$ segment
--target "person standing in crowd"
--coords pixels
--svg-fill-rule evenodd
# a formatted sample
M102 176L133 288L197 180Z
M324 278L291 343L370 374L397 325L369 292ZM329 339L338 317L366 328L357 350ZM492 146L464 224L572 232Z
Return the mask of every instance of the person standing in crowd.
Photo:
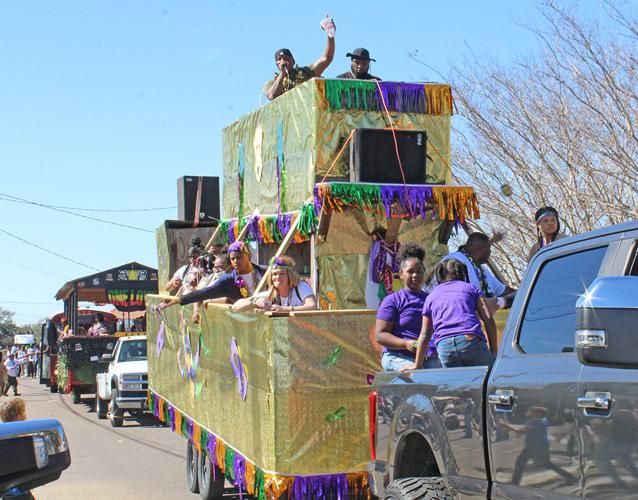
M322 29L326 32L327 36L326 46L324 52L320 58L310 65L301 67L296 64L292 52L286 48L281 48L275 52L275 62L279 72L275 74L275 78L266 84L266 95L269 100L273 100L296 86L316 77L320 77L333 60L335 49L335 41L334 37L336 29L334 22L331 18L327 17L321 23Z
M18 368L18 364L13 353L10 353L7 360L3 363L7 373L7 383L4 389L3 395L6 396L10 387L13 387L13 392L15 396L19 396L18 389L18 380L17 380L19 373Z
M485 365L491 365L497 352L497 335L496 324L488 307L483 298L483 292L468 282L468 270L465 264L455 259L447 259L439 264L436 271L438 284L427 297L422 310L423 320L416 351L415 364L411 368L420 368L425 354L425 346L429 346L430 341L434 341L442 367L451 367ZM483 333L479 319L483 320L488 340Z
M414 365L417 340L421 330L422 316L422 310L427 294L422 289L425 278L425 270L423 262L425 255L425 249L413 244L406 244L401 247L399 255L399 275L404 288L385 297L379 307L376 318L376 341L385 348L381 359L382 369L389 371L400 371ZM429 363L424 367L440 367L435 351L431 350L429 354Z
M538 251L558 239L564 238L564 234L560 233L560 221L558 213L556 209L550 206L540 208L536 211L534 219L536 224L537 240L531 248L528 254L528 263Z
M30 345L27 350L27 376L31 378L35 377L34 376L35 360L34 355L34 351L33 346Z
M371 58L368 50L364 48L356 48L351 53L347 53L346 56L351 58L351 70L336 76L336 78L341 79L377 80L378 81L382 80L378 77L374 76L369 73L370 61L376 62L376 60Z

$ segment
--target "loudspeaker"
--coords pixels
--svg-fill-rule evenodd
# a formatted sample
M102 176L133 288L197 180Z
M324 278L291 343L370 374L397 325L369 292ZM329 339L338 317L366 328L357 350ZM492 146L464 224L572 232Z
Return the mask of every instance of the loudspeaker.
M201 190L199 210L199 220L204 221L211 221L211 217L217 221L220 217L220 200L219 177L211 177L184 176L177 179L178 195L178 219L186 221L195 221L198 188L201 180Z
M398 160L392 130L386 129L368 129L360 128L355 131L350 148L350 182L365 182L389 184L400 184L404 183ZM427 135L425 131L402 130L395 130L397 144L406 183L411 184L426 184L426 171L425 164Z

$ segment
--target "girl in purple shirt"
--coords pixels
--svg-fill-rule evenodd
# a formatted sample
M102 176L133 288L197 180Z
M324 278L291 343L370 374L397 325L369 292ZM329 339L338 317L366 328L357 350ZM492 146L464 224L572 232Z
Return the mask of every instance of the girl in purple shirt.
M422 322L422 308L427 295L422 289L424 281L424 270L423 259L425 255L425 250L415 244L407 244L402 246L399 256L399 276L405 286L400 290L385 297L378 309L376 323L376 341L385 348L381 360L383 369L390 371L400 371L414 364L416 346ZM435 351L432 347L428 357L429 361L425 367L440 367Z
M415 366L420 367L423 361L426 346L432 339L436 345L439 359L443 367L488 365L493 362L497 344L496 324L480 290L468 282L466 265L455 259L448 259L439 264L436 273L439 285L434 288L425 301L423 309L423 320L415 358ZM489 347L481 327L479 317L483 321L489 341Z

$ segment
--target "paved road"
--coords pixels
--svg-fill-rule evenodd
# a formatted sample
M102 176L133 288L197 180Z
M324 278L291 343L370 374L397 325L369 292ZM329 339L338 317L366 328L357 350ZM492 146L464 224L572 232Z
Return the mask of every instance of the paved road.
M93 395L84 396L82 404L74 405L70 395L51 394L48 389L34 381L22 378L19 382L21 395L26 402L28 418L56 418L61 421L67 434L71 450L72 463L59 480L32 491L38 500L101 499L195 499L200 497L188 491L185 479L185 440L164 427L158 427L152 417L145 418L140 422L126 420L122 428L112 428L107 420L98 420L93 409Z

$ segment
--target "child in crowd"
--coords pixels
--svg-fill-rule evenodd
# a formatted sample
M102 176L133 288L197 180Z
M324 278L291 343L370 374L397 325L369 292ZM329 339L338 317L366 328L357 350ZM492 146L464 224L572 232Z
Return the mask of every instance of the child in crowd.
M23 399L15 397L3 403L0 407L0 420L3 422L10 422L26 420L27 419L26 410L26 405Z
M426 347L432 339L436 345L439 359L443 367L450 367L488 365L493 362L496 351L497 335L495 322L480 290L468 282L467 266L456 259L448 259L439 264L436 271L438 284L426 298L423 308L423 319L415 360L415 367L420 368L423 362ZM484 323L489 345L482 331L479 317Z

